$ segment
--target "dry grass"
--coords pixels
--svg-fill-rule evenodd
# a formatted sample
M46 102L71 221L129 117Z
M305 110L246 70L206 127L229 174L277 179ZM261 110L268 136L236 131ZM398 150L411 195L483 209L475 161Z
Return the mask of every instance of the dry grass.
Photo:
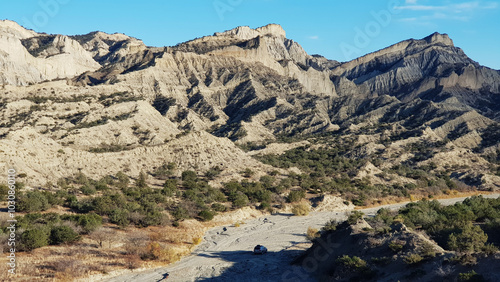
M315 239L320 237L321 236L318 229L310 227L308 227L306 234L307 239L311 241Z
M410 198L406 197L389 196L385 198L379 199L373 199L368 202L366 206L358 206L354 209L362 209L376 207L380 206L385 205L395 204L410 201L417 201L425 199L429 200L440 199L448 199L464 197L469 197L473 196L482 195L494 194L494 192L484 191L465 191L461 192L456 190L446 190L438 194L431 194L426 191L414 191L414 193L410 195Z
M262 213L253 209L246 209L225 213L209 222L199 222L195 220L182 221L179 227L169 226L165 227L150 227L142 229L135 228L119 229L114 226L104 226L95 234L83 237L81 241L73 245L49 246L33 250L32 252L19 252L15 255L20 258L15 281L76 281L74 280L85 281L91 276L101 277L109 273L131 269L159 267L174 262L191 253L196 246L200 244L207 229L217 226L229 224L236 221L244 225L243 219L259 217ZM13 281L13 277L7 277L7 256L0 256L0 281Z
M73 281L74 279L98 274L106 274L117 269L135 269L143 267L150 267L175 262L192 251L193 242L201 242L201 237L199 233L192 234L187 228L162 227L164 228L141 229L131 228L127 230L116 230L111 234L110 229L106 230L108 236L114 240L106 240L101 247L96 241L86 237L79 243L69 246L50 246L37 249L29 253L17 253L17 256L23 258L20 261L16 280L23 281ZM12 281L6 274L6 269L0 273L0 281ZM2 256L0 263L5 269L7 259Z
M295 215L300 216L304 216L309 214L310 210L310 205L307 203L303 202L298 204L297 204L292 207L292 213Z

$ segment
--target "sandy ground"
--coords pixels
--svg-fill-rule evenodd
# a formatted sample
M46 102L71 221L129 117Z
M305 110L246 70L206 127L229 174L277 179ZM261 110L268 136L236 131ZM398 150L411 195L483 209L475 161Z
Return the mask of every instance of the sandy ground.
M290 214L281 214L263 217L248 221L239 227L226 226L227 231L223 232L223 227L213 228L206 233L203 241L197 248L193 254L169 266L140 272L129 272L116 277L99 280L112 282L137 281L238 281L315 281L307 272L308 267L289 265L300 254L311 245L305 236L306 228L311 227L319 229L330 219L345 220L347 212L334 212L316 212L304 217L294 216ZM397 210L408 202L360 210L367 215L374 215L378 209L384 207ZM263 255L252 255L253 246L261 244L267 247L269 252ZM465 197L439 200L443 205L449 205L466 199ZM500 194L491 194L483 197L492 198L500 197ZM161 280L166 272L170 274L168 280Z

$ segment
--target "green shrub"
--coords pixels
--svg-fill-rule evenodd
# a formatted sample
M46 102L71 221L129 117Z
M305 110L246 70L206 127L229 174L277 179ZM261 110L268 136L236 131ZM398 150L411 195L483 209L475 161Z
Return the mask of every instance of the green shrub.
M175 208L171 213L175 220L177 221L190 218L188 210L182 206L179 206Z
M0 184L0 197L2 197L2 200L6 195L7 197L8 193L9 189L7 185L3 184Z
M392 213L389 209L385 208L382 208L378 210L375 218L378 219L379 219L385 223L385 224L390 225L393 223L394 217L391 213Z
M356 271L362 271L367 269L367 262L362 259L356 256L351 257L347 255L344 255L336 260L336 262L351 270Z
M108 177L106 177L98 181L95 185L95 189L99 191L105 191L109 190L108 184L112 184L113 183L112 179L110 180L105 179Z
M448 241L448 247L452 250L465 253L470 253L477 252L481 251L484 247L487 241L488 237L480 227L476 225L472 225L472 223L467 223L459 233L453 233L449 236Z
M20 239L21 239L21 243L22 249L29 251L30 251L37 248L43 247L49 245L49 235L45 230L39 229L31 229L23 232Z
M67 226L56 226L51 229L50 236L50 244L55 245L57 245L65 243L71 243L77 241L80 237L78 233L74 231L71 227Z
M20 194L17 204L18 211L23 212L33 212L44 211L51 207L47 198L42 192L36 191L32 191L25 194Z
M129 225L130 222L128 216L129 218L129 213L127 210L121 209L115 209L113 210L112 210L110 215L109 216L110 222L118 225L124 227L128 225Z
M493 255L498 252L499 248L494 245L490 243L489 244L485 244L483 248L482 247L482 252L487 255Z
M359 211L352 211L347 220L348 224L353 225L355 225L358 221L362 219L364 215L364 213Z
M42 193L48 201L49 207L57 205L61 205L64 204L64 199L67 194L65 194L65 191L57 191L60 193L54 193L47 191L42 191Z
M166 180L163 186L162 193L167 196L171 197L175 195L175 194L178 190L177 186L178 184L176 179L170 179Z
M458 278L459 281L470 281L479 282L486 281L483 276L478 274L478 273L473 270L470 271L465 273L459 273Z
M77 173L74 179L75 183L77 184L84 185L89 183L89 179L88 178L84 173L80 172L78 173Z
M386 256L378 258L375 257L371 258L371 262L375 264L382 265L382 266L389 265L391 261L391 258L389 257L384 257Z
M183 171L181 177L181 178L183 182L187 182L191 181L196 182L198 179L196 172L192 171Z
M227 210L226 206L222 205L224 204L219 203L215 203L211 205L211 207L214 211L219 212L225 212Z
M118 181L116 184L117 187L122 189L127 187L130 181L129 177L121 171L116 174L116 179L117 177Z
M219 166L215 166L206 171L205 176L207 179L212 180L216 178L222 171L223 170L218 167Z
M147 175L142 171L141 171L136 181L136 187L141 188L146 188L147 186Z
M97 191L95 187L91 185L87 184L85 185L84 185L80 188L81 192L85 195L92 195L96 193Z
M332 219L326 223L325 226L323 226L321 230L324 231L335 231L337 229L338 225L338 224L337 220L333 219Z
M150 211L146 213L143 219L139 221L139 226L143 227L165 225L165 218L164 214L156 210L152 211ZM129 223L130 221L130 216L128 219Z
M420 255L424 257L435 257L436 255L436 251L433 245L427 242L424 242L420 249Z
M289 193L287 197L287 201L290 203L294 203L299 201L305 198L306 192L305 194L305 190L294 190Z
M232 197L232 204L233 208L241 208L246 206L249 204L249 200L247 196L241 192L239 191Z
M255 172L250 169L251 168L247 168L242 172L241 173L245 178L249 178L254 175Z
M152 175L157 178L160 179L164 180L171 176L173 173L173 172L170 168L169 170L169 165L166 163L164 163L153 172Z
M77 224L83 228L84 233L89 233L95 230L101 226L102 224L102 217L94 213L88 213L90 214L79 215L77 220Z
M403 248L405 244L406 243L401 241L395 240L388 244L388 246L392 251L396 253L400 252Z
M261 202L261 203L258 207L259 210L266 210L271 208L271 206L269 202Z
M208 210L202 210L198 215L202 220L203 221L209 221L213 219L214 217L214 213Z
M422 261L424 259L418 254L410 254L406 256L405 256L403 260L405 263L410 265L412 264L416 264Z
M270 189L273 185L275 181L275 178L271 176L267 175L260 177L260 180L259 180L265 189Z
M64 189L68 188L68 181L64 178L60 178L57 180L57 184L60 188Z

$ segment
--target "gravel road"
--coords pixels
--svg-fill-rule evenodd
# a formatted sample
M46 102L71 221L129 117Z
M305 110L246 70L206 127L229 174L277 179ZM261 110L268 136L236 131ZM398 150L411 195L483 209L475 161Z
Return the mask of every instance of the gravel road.
M131 272L105 280L109 282L129 282L170 281L229 281L233 282L256 281L315 281L307 272L308 267L289 265L293 260L309 246L305 234L308 227L320 229L329 219L345 220L347 212L317 212L303 217L286 214L271 215L248 221L239 227L226 226L227 231L223 231L223 227L213 228L206 233L203 241L191 255L169 266L140 272ZM374 215L378 209L383 208L398 209L408 202L360 210L367 215ZM263 255L252 255L253 246L261 244L268 248L268 253ZM466 198L454 198L439 200L443 205L450 205L464 200ZM160 280L167 271L170 275L167 280ZM498 198L500 194L485 195L488 198Z

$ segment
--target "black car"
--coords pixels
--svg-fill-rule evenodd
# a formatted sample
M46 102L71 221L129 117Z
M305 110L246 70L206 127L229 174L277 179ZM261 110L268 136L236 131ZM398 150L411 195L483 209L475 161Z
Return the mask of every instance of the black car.
M253 252L255 254L263 254L267 253L267 248L261 245L256 245Z

